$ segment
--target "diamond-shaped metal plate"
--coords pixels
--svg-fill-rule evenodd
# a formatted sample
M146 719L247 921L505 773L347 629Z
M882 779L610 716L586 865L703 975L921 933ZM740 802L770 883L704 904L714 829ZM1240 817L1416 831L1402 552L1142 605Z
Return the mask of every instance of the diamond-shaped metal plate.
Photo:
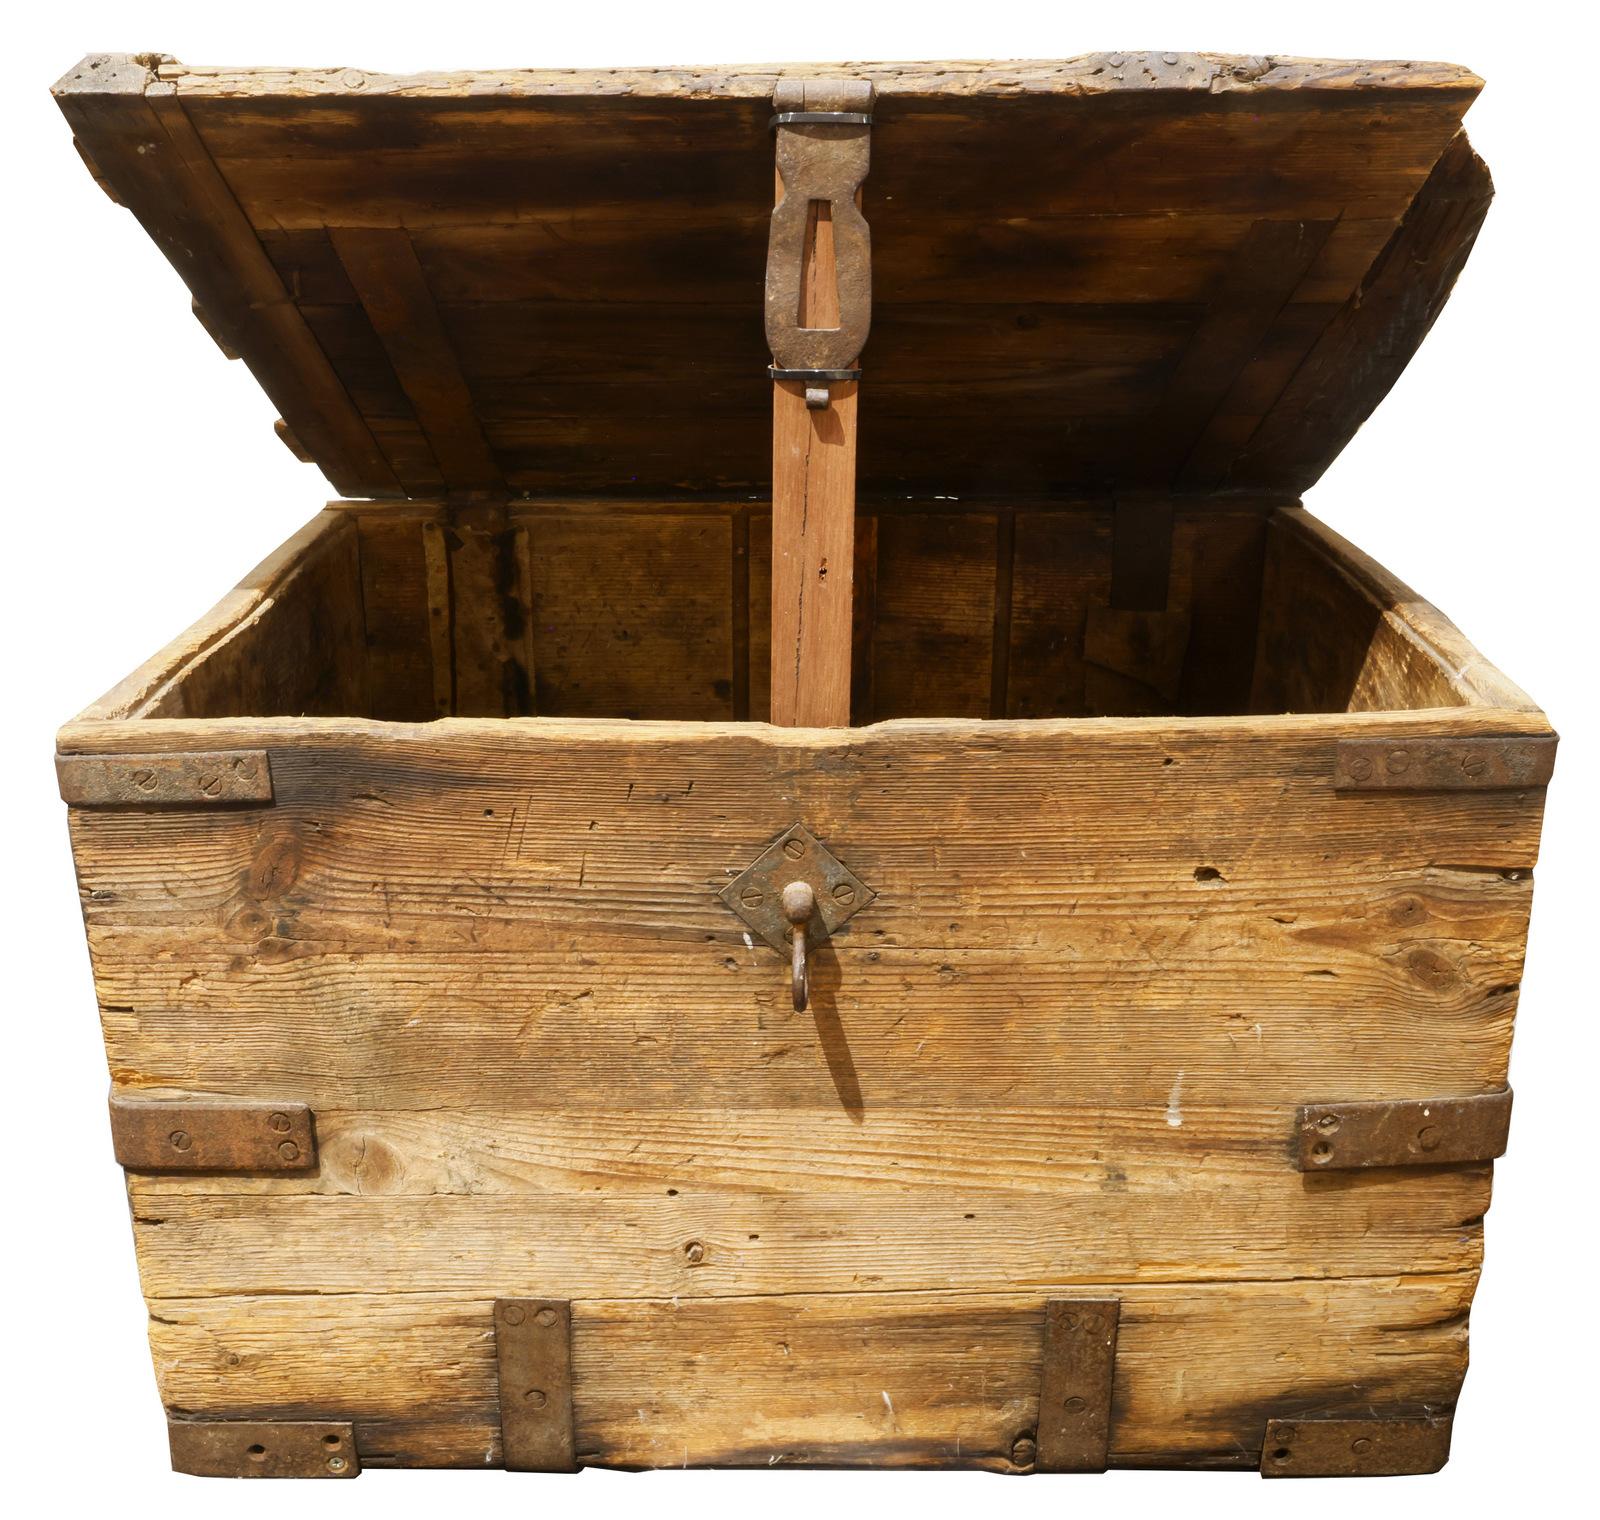
M751 865L717 895L773 948L787 953L791 928L782 911L781 894L785 885L798 880L811 884L817 902L808 936L812 945L824 939L875 898L876 894L826 848L802 824L796 823L764 850Z

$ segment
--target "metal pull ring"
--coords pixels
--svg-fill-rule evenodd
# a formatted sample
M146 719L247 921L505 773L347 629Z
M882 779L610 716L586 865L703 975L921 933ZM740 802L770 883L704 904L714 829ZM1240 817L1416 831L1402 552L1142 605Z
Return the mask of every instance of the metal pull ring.
M804 1011L808 1003L809 986L807 956L807 925L815 909L815 894L811 884L801 880L789 882L782 890L781 901L784 917L792 926L792 956L791 960L793 1008L797 1011Z

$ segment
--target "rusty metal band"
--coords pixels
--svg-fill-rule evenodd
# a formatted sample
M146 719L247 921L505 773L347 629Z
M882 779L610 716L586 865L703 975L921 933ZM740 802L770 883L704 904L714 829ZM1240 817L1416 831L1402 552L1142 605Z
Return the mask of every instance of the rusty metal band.
M128 1170L231 1173L307 1171L316 1165L317 1153L312 1112L305 1103L292 1101L258 1102L227 1100L166 1101L125 1095L112 1090L109 1108L115 1158Z
M858 368L812 369L783 369L773 366L768 369L769 378L780 382L855 381L861 378L862 370Z
M1294 1145L1296 1167L1305 1172L1484 1162L1503 1154L1507 1145L1513 1093L1509 1087L1491 1093L1451 1099L1319 1103L1297 1109Z
M571 1472L577 1469L571 1386L571 1306L564 1300L500 1299L494 1305L495 1346L498 1371L503 1464L507 1471Z
M265 1421L168 1419L170 1459L175 1472L206 1477L253 1478L354 1478L362 1470L350 1421Z
M1114 1299L1064 1299L1047 1301L1035 1466L1037 1472L1102 1472L1109 1462L1112 1393L1121 1301Z
M1282 1419L1268 1422L1259 1469L1263 1477L1401 1476L1436 1472L1446 1464L1450 1449L1452 1418L1449 1414Z

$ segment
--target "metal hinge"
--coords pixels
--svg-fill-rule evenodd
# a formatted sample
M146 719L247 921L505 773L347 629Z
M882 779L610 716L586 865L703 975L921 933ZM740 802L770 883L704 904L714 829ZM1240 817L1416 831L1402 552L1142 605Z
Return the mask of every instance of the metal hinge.
M266 1103L231 1100L159 1100L130 1097L113 1091L108 1102L115 1157L125 1169L142 1171L231 1172L282 1172L311 1170L316 1165L317 1153L312 1112L303 1102Z
M360 1475L361 1465L350 1421L249 1421L168 1419L168 1432L173 1471L199 1476L245 1478L352 1478Z
M1304 1172L1489 1161L1503 1154L1507 1145L1513 1093L1509 1087L1494 1093L1451 1099L1310 1104L1296 1110L1295 1165Z
M571 1387L571 1306L566 1300L497 1299L493 1310L503 1461L507 1471L569 1472L577 1470Z
M1438 1472L1449 1458L1452 1424L1451 1414L1388 1415L1384 1416L1291 1418L1268 1421L1259 1469L1263 1477L1401 1476Z
M132 755L57 754L56 762L61 799L75 807L121 807L144 808L193 807L273 802L274 794L269 760L265 749Z

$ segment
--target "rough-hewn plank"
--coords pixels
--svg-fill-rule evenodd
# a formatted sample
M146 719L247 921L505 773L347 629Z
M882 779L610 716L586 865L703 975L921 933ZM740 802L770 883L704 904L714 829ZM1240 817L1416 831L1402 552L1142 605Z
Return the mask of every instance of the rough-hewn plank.
M53 87L57 101L96 166L190 288L220 338L247 361L283 417L339 489L351 495L398 494L398 483L359 411L354 408L271 265L224 176L220 175L171 84L161 83L146 65L126 56L88 57Z
M508 1280L560 1297L938 1290L956 1292L1043 1282L1268 1280L1474 1269L1479 1262L1491 1179L1488 1165L1307 1178L1292 1164L1296 1108L1193 1109L1180 1082L1170 1104L1137 1110L842 1111L533 1113L499 1110L447 1113L317 1113L320 1171L302 1180L141 1175L129 1179L145 1291L151 1297L296 1291L494 1293Z
M541 714L652 719L732 718L733 620L730 591L732 530L726 513L711 515L654 515L524 519L531 544L536 676L535 710Z
M573 1406L580 1462L625 1467L846 1465L967 1466L1012 1472L1014 1445L1036 1429L1046 1300L1052 1285L1040 1283L1018 1293L933 1295L857 1293L722 1300L577 1300L572 1307ZM1113 1400L1111 1465L1255 1468L1268 1418L1407 1400L1452 1406L1467 1366L1466 1317L1476 1273L1349 1280L1154 1286L1114 1282L1070 1290L1122 1300ZM201 1415L315 1417L335 1408L354 1420L364 1465L501 1466L491 1297L411 1295L164 1299L152 1307L151 1340L165 1402ZM506 1292L540 1292L532 1273L506 1285Z
M144 749L171 736L268 748L278 801L262 816L73 815L74 842L113 1067L124 1080L234 1090L267 1080L320 1106L560 1103L576 1107L807 1107L1165 1102L1178 1079L1186 1102L1297 1101L1356 1082L1351 1098L1481 1091L1503 1084L1542 793L1336 794L1331 780L1336 741L1352 735L1496 731L1494 714L1433 715L1191 722L1187 724L889 724L832 739L702 726L446 723L425 728L139 723ZM796 817L805 820L880 896L818 955L812 982L823 1022L786 1007L779 958L743 945L743 927L714 893ZM291 863L244 888L258 858ZM124 741L109 723L91 730L102 752ZM1159 1041L1129 1041L1131 1027L1159 1029Z

